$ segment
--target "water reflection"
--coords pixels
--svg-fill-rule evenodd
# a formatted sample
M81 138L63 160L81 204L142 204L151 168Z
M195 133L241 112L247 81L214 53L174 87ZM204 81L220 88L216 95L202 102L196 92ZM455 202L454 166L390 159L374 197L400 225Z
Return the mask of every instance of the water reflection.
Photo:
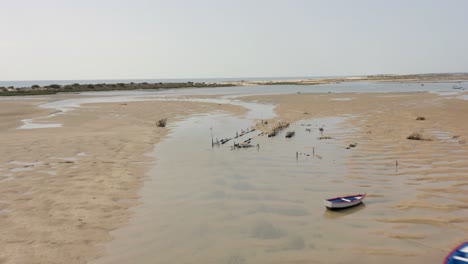
M392 263L400 261L407 263L428 263L437 253L427 253L402 239L439 235L440 227L456 226L460 220L455 216L445 222L437 219L433 220L434 211L423 211L416 206L426 205L411 202L399 204L401 209L390 207L403 197L414 196L414 190L405 182L417 180L386 167L379 156L383 151L363 155L367 162L357 163L364 168L353 174L353 164L347 164L353 152L344 149L337 141L349 133L349 129L340 125L343 118L327 118L306 121L314 128L325 125L333 140L318 140L319 130L313 129L310 133L299 123L290 127L297 132L293 139L285 139L283 133L273 138L252 135L252 144L260 144L260 149L251 148L232 151L229 144L212 148L210 142L210 126L218 137L232 137L238 129L252 126L252 120L217 113L194 116L183 121L170 124L171 135L156 147L157 166L148 174L150 180L146 182L140 194L142 203L135 211L129 225L112 233L114 240L106 246L108 255L95 263L348 263L353 260L362 263ZM367 203L341 211L329 211L325 209L322 200L340 193L365 193L370 187L374 194L369 194ZM443 233L448 237L458 235L460 230L443 228ZM413 236L406 234L408 230L418 233ZM435 227L428 230L427 225ZM467 211L457 211L461 214Z
M211 114L195 116L171 125L171 136L156 147L157 166L149 174L151 180L146 182L141 193L142 206L137 208L131 224L111 234L117 238L108 245L108 256L96 263L154 263L155 258L160 263L173 263L176 258L181 263L271 263L276 254L286 255L301 251L312 255L322 244L317 240L327 236L328 231L334 228L332 223L327 223L320 214L314 213L323 210L321 199L330 195L330 189L334 193L349 190L349 183L330 183L346 175L346 169L343 163L349 153L329 140L317 140L319 131L307 132L299 125L293 125L289 128L297 132L292 139L286 139L283 132L271 139L266 136L246 135L252 137L252 144L260 144L261 148L240 149L232 151L229 143L212 149L208 140L211 126L219 137L232 136L235 130L254 124L248 120L223 114ZM313 126L326 125L329 131L337 131L341 118L327 118L307 121ZM296 159L296 152L301 154Z
M358 212L366 208L366 205L363 203L361 203L357 205L349 208L337 210L333 210L325 209L324 214L323 212L323 217L330 219L335 219L344 217Z

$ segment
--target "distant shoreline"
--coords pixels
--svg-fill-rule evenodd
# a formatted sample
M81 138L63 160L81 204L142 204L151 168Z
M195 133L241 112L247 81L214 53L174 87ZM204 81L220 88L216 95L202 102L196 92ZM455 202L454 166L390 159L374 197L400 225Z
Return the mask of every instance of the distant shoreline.
M360 82L364 81L383 82L452 82L457 82L468 81L468 73L444 73L442 74L421 74L399 75L379 75L357 76L353 77L333 78L308 79L292 80L264 81L260 81L242 82L241 85L309 85L326 84L346 82Z
M299 79L295 80L286 78L275 80L245 80L218 82L156 82L152 83L148 82L134 83L136 82L122 83L110 83L82 84L78 83L61 85L59 84L53 84L41 86L39 85L33 85L29 87L20 88L12 86L4 87L0 86L0 96L42 95L53 94L67 92L109 91L114 90L139 90L146 89L151 90L185 88L198 88L219 87L240 86L263 85L312 85L327 84L347 82L361 82L365 81L378 82L419 82L423 83L432 82L452 82L456 83L468 81L468 73L443 73L439 74L420 74L398 75L375 75L348 77L336 77L314 78Z
M0 96L14 96L37 95L44 95L60 93L74 93L78 92L101 91L126 90L140 90L144 89L151 90L167 89L186 88L196 88L219 87L235 86L234 84L226 83L185 82L181 83L149 83L145 82L139 83L129 82L131 83L123 83L109 84L105 83L91 84L81 84L77 83L66 85L53 84L44 86L34 85L24 88L16 88L12 86L8 87L0 87Z

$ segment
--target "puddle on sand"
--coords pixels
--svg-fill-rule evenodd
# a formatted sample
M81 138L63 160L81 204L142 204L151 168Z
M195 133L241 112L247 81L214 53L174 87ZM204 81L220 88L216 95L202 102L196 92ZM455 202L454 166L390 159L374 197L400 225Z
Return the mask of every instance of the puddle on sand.
M199 99L202 100L214 100L229 101L230 104L245 106L250 109L248 103L239 101L234 99L244 96L253 95L280 94L290 94L298 92L303 93L328 93L332 91L335 93L352 92L359 94L369 92L400 92L423 91L436 93L447 98L455 97L461 99L468 100L468 96L462 92L454 92L447 83L432 83L422 87L418 84L405 84L404 88L401 84L388 83L356 82L356 83L316 85L298 87L289 85L267 85L249 86L231 87L174 89L153 91L117 91L83 92L78 95L87 97L83 98L68 99L51 102L42 105L39 107L50 109L57 109L56 113L43 117L22 120L24 124L18 129L58 128L63 125L59 123L53 123L49 124L36 122L37 120L50 118L67 112L79 107L83 104L92 103L110 103L161 100L174 100L172 98L184 96L199 95L216 95L221 96L221 99ZM353 98L336 98L330 100L346 101L355 99ZM256 115L256 118L263 119L269 119L268 115L263 117ZM263 106L267 108L272 106ZM10 100L17 100L13 98Z
M322 199L344 193L363 191L343 180L346 173L345 159L350 152L345 150L333 140L317 140L320 132L316 129L308 133L301 124L309 124L313 127L326 127L328 131L334 131L341 119L323 119L299 122L272 139L265 136L254 137L258 132L251 133L243 137L253 137L252 145L260 144L260 148L231 150L232 141L212 149L210 127L221 137L233 136L236 130L247 127L253 123L245 119L219 114L197 115L172 125L170 136L156 147L157 166L148 173L149 179L140 191L142 205L134 208L135 213L129 224L111 234L115 239L106 245L107 255L93 263L235 263L231 261L241 259L243 263L270 263L280 256L286 263L297 258L297 253L312 261L328 259L327 263L338 262L345 257L337 256L336 252L358 255L352 250L356 243L356 236L342 234L360 234L367 223L356 225L355 221L366 213L366 209L360 207L348 214L336 215L326 212ZM292 139L284 138L287 130L295 130L296 134Z
M55 128L62 127L62 124L58 123L35 123L34 120L36 119L24 119L23 121L22 119L23 125L18 128L21 129L32 129L49 128Z
M21 120L24 124L17 128L20 129L33 129L52 128L56 128L64 126L60 123L38 123L38 121L50 118L52 118L60 114L61 114L65 113L61 110L57 110L52 113L46 116L43 116L29 119L25 119ZM41 107L46 108L48 107L43 107L43 105L41 105Z
M16 161L12 161L7 164L10 164L25 166L36 166L42 164L42 162L28 162Z
M31 167L24 167L22 168L14 168L9 170L12 172L17 172L30 171L34 169Z
M246 117L250 119L258 118L261 119L269 119L275 117L274 109L275 105L246 102L228 97L219 99L211 98L194 98L186 99L188 98L169 97L163 94L161 95L156 94L151 96L122 96L104 97L82 98L62 100L40 105L40 107L50 109L55 109L55 112L46 116L29 119L22 119L23 125L17 129L21 129L56 128L64 125L60 123L38 123L37 121L44 119L51 118L56 116L73 110L80 107L84 104L97 103L125 102L148 101L192 102L223 104L228 104L240 106L247 108L249 111Z
M444 131L440 131L432 129L427 131L438 140L448 143L459 143L459 141L457 137L453 137L450 133Z
M354 100L354 98L333 98L329 100L338 101L347 101Z

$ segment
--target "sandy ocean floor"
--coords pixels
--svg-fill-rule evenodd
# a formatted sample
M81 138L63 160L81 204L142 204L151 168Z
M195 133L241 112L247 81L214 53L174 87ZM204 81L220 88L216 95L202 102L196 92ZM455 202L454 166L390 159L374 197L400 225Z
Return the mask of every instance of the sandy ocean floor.
M75 110L40 120L45 123L62 123L63 127L34 129L16 129L22 124L21 120L50 114L51 110L36 107L42 103L67 98L62 96L28 97L0 102L0 263L84 263L110 255L105 245L114 238L113 232L125 226L133 215L132 210L142 202L140 190L147 179L149 170L157 165L158 160L151 153L155 145L166 137L171 129L155 127L155 121L166 116L171 123L198 114L215 112L241 117L247 112L240 106L213 103L157 101L87 104ZM369 223L369 228L360 229L359 236L364 236L372 245L353 244L344 254L348 259L365 263L403 261L408 258L414 263L440 263L450 248L467 239L468 229L468 127L466 120L468 101L429 93L343 93L339 94L302 94L249 96L241 100L276 105L277 117L269 123L281 120L292 122L328 117L340 117L345 121L332 130L325 129L326 134L334 138L335 146L346 154L343 159L347 173L327 183L330 188L336 183L367 192L369 196L364 209L360 208L358 220L363 216ZM344 259L336 256L328 262L304 249L304 240L292 238L292 245L298 245L302 251L290 250L280 255L252 255L227 258L225 263L313 263L347 263ZM274 240L249 239L249 247L259 246L265 253L274 248ZM417 141L405 139L413 132L421 133L425 140ZM355 148L345 149L352 143L358 143ZM417 121L417 116L424 116L427 120ZM184 253L182 244L180 249L175 255ZM333 218L337 216L327 214L323 216ZM206 261L202 256L194 260ZM315 244L320 244L320 238L316 238ZM286 216L281 221L290 221ZM297 125L295 129L306 129Z

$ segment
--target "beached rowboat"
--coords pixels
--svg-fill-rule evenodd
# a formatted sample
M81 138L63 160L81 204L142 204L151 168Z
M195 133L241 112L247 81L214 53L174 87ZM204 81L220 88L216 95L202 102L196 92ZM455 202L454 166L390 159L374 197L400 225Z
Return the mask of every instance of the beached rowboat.
M329 209L341 209L351 207L359 204L363 201L366 196L366 194L356 194L358 195L353 195L341 197L337 197L324 200L325 206Z
M444 264L467 264L468 262L468 241L463 243L450 252L445 259Z

